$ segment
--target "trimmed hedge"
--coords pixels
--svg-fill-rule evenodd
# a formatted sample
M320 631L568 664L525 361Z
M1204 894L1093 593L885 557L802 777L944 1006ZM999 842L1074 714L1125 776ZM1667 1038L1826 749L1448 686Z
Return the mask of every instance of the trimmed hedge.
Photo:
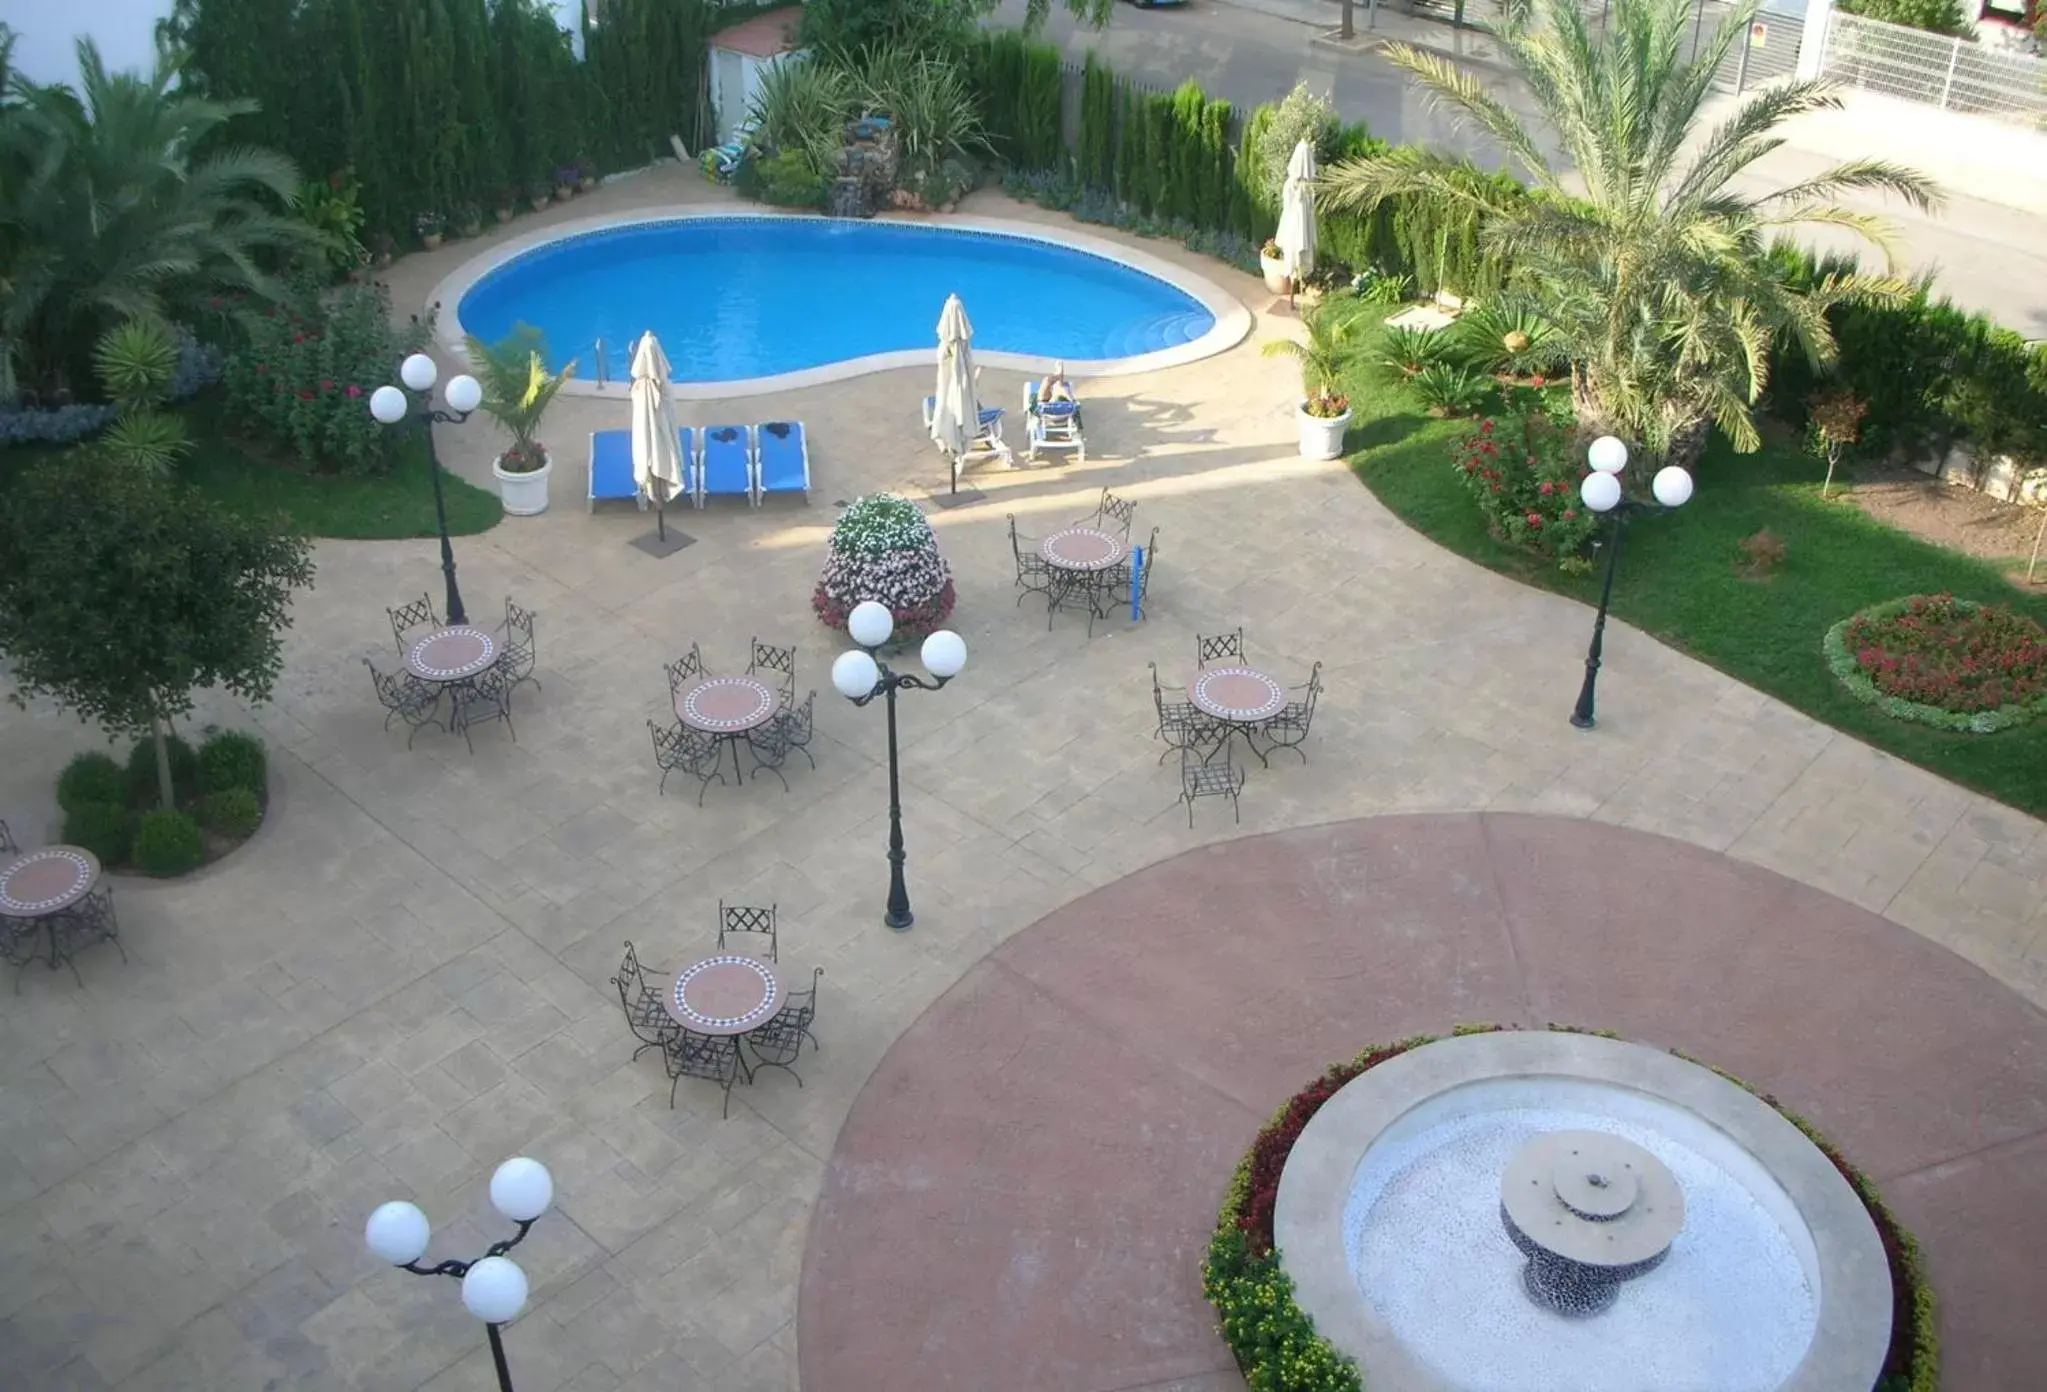
M126 765L129 799L142 806L155 807L159 803L155 737L143 737L131 748ZM198 761L196 753L184 739L174 734L166 738L175 801L186 802L196 792L198 781Z
M144 816L136 828L132 853L133 863L142 873L161 878L176 877L197 868L205 859L204 839L199 824L191 814L181 811L155 811Z
M119 866L128 862L136 830L137 816L120 802L84 802L67 809L62 834L63 841L90 851L107 867Z
M237 842L245 840L257 830L263 817L263 809L255 791L246 787L228 787L203 797L198 804L199 817L203 825L217 836Z
M1334 1065L1292 1097L1259 1132L1229 1182L1204 1266L1203 1290L1221 1317L1219 1331L1231 1348L1251 1392L1363 1392L1357 1366L1315 1331L1312 1319L1296 1304L1291 1283L1272 1245L1273 1210L1284 1165L1303 1129L1332 1095L1369 1068L1445 1036L1419 1035L1365 1050L1354 1059ZM1672 1049L1672 1055L1706 1068L1772 1107L1807 1136L1845 1178L1871 1216L1890 1264L1894 1297L1891 1345L1876 1392L1936 1392L1940 1385L1937 1304L1915 1240L1896 1220L1871 1182L1814 1127L1771 1096L1723 1070ZM1454 1027L1449 1037L1498 1032L1508 1026L1468 1025ZM1614 1032L1550 1024L1551 1031L1619 1038Z
M57 799L60 807L69 814L88 804L125 805L128 796L129 780L125 769L107 754L95 751L78 754L63 769L57 782Z
M198 757L199 781L202 790L211 794L233 789L244 789L260 796L267 786L267 756L263 744L256 737L237 731L223 731L210 736L200 748Z

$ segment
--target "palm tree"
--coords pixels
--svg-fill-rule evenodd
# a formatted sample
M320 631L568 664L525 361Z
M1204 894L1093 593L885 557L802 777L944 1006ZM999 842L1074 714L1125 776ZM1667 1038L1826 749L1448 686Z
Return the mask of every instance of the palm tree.
M312 244L311 230L288 212L300 178L288 158L268 150L232 146L196 153L222 123L254 109L253 103L207 101L174 90L180 59L162 52L151 75L108 74L92 41L78 41L81 87L33 84L15 75L8 84L16 99L0 116L0 248L7 270L0 288L0 344L24 384L59 391L89 380L91 346L104 330L122 321L165 319L205 298L235 289L275 294L265 261Z
M1367 315L1355 304L1347 301L1325 300L1302 316L1306 341L1284 338L1265 343L1263 355L1291 357L1301 365L1304 391L1304 407L1310 415L1327 418L1339 417L1348 407L1346 384L1349 373L1357 365L1368 341Z
M1911 287L1890 276L1834 275L1803 291L1791 285L1769 254L1770 239L1797 224L1830 224L1856 232L1890 255L1888 223L1829 201L1847 190L1889 191L1926 210L1939 196L1925 176L1883 160L1853 160L1768 195L1746 194L1731 186L1742 171L1783 143L1777 127L1798 114L1840 105L1825 80L1793 80L1752 95L1719 127L1703 131L1698 117L1724 58L1748 34L1760 0L1738 4L1688 62L1680 56L1693 31L1693 0L1613 0L1603 33L1594 37L1576 0L1510 0L1499 41L1576 176L1570 184L1526 124L1478 79L1436 56L1392 44L1387 56L1492 137L1525 172L1531 194L1502 196L1463 161L1410 146L1341 163L1325 173L1323 198L1329 205L1367 210L1395 197L1429 199L1480 213L1484 247L1509 264L1515 286L1533 296L1572 362L1576 405L1582 423L1630 437L1657 455L1691 463L1716 423L1740 451L1760 444L1751 410L1766 384L1772 347L1787 340L1820 366L1836 355L1826 309L1847 299L1903 297Z

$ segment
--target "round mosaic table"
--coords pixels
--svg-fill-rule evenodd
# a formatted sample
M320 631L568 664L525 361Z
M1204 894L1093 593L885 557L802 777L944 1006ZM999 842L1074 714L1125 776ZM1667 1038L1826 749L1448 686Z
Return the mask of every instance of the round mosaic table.
M1128 548L1121 538L1094 527L1069 527L1045 537L1039 547L1041 557L1050 565L1065 570L1092 572L1108 569L1124 559Z
M428 681L453 682L475 677L492 666L500 654L499 643L490 633L466 624L442 628L422 638L407 650L404 666L413 674Z
M1280 713L1286 705L1286 691L1281 683L1265 673L1245 667L1221 667L1202 670L1189 684L1189 699L1199 710L1219 720L1242 723L1264 720Z
M766 1023L780 1010L785 998L786 986L768 963L738 954L718 954L684 967L663 999L670 1017L686 1029L699 1034L727 1036L741 1035Z
M766 724L776 713L779 699L775 690L756 678L744 675L722 675L708 677L679 691L675 700L676 714L683 723L699 731L721 735L739 734Z
M31 850L0 869L0 915L19 918L37 918L61 912L84 899L98 881L102 865L91 851L76 847L60 845Z

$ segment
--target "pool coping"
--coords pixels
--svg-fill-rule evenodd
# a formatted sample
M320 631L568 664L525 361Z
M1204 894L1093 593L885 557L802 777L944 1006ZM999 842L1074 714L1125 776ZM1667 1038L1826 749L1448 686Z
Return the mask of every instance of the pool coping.
M1011 236L1099 256L1161 280L1198 301L1215 319L1214 327L1194 341L1149 353L1115 359L1063 360L1073 379L1130 375L1182 366L1220 353L1240 343L1252 330L1252 313L1238 298L1204 276L1140 250L1085 233L1015 220L988 217L887 213L872 221ZM459 361L468 361L459 309L461 300L481 279L518 257L560 241L597 232L668 222L757 218L844 222L821 215L769 209L708 209L698 206L675 205L571 220L507 240L475 256L436 283L426 303L439 309L434 336L440 347ZM910 367L936 367L935 318L932 347L866 355L783 374L715 382L671 383L671 396L678 400L710 400L761 395L838 382L879 371ZM992 350L975 354L977 366L1044 373L1062 359ZM630 379L599 381L572 377L561 389L564 396L625 400L629 395Z

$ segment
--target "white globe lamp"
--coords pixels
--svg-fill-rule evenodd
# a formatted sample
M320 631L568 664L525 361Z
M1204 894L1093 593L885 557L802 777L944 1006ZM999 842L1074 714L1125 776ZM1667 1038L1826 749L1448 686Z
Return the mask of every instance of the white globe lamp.
M489 1188L490 1200L501 1214L517 1223L533 1222L552 1205L553 1189L551 1175L544 1165L530 1158L516 1157L501 1164L493 1175Z
M431 358L422 353L414 353L403 360L400 370L401 382L413 391L424 392L430 390L437 379L437 367Z
M472 1264L462 1280L462 1297L465 1305L473 1315L488 1324L504 1324L516 1317L525 1307L529 1292L528 1280L522 1269L507 1257L494 1256L483 1258Z
M856 604L848 615L847 630L853 641L864 648L876 648L887 642L893 631L893 619L890 609L876 601L868 600Z
M371 393L370 410L374 418L383 425L394 425L405 418L409 408L409 403L405 393L395 386L385 385L377 388Z
M466 374L461 374L450 380L445 390L446 399L453 410L465 415L474 411L480 406L483 394L481 386L475 378Z
M1608 435L1595 439L1588 448L1588 462L1595 471L1611 474L1619 472L1625 468L1629 457L1627 448L1623 442L1614 436Z
M1619 480L1613 472L1597 471L1586 476L1581 483L1580 494L1585 506L1596 513L1605 514L1621 502L1622 490Z
M1680 466L1670 465L1658 471L1652 481L1652 490L1656 500L1666 508L1676 508L1685 504L1693 494L1693 481L1688 472Z
M842 653L832 664L831 679L835 689L850 700L862 700L872 695L879 678L879 670L874 658L864 650L854 649Z
M394 1201L382 1204L372 1212L365 1226L365 1243L374 1255L394 1265L401 1266L417 1261L427 1250L431 1235L430 1224L422 1210L410 1202Z
M921 655L924 666L935 677L949 679L957 675L966 665L967 653L963 639L956 633L949 630L940 630L929 635L922 644Z

